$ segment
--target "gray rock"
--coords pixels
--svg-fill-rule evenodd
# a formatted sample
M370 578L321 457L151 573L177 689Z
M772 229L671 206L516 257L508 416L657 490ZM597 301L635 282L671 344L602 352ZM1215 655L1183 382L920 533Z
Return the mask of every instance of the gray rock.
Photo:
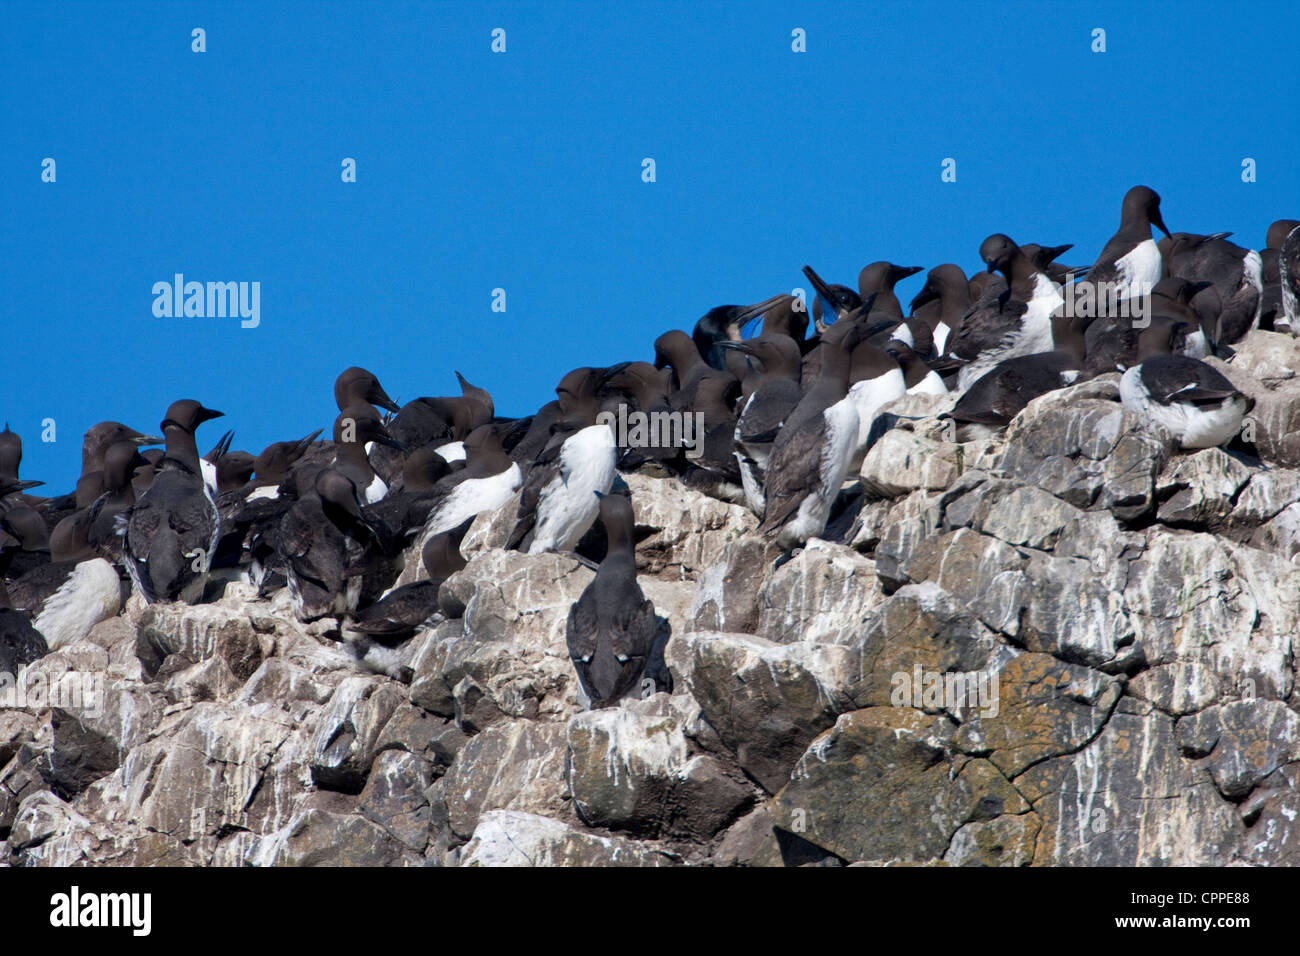
M755 789L738 774L729 770L712 754L693 752L685 732L689 719L698 709L690 697L657 694L649 699L575 715L568 723L568 780L578 818L593 827L625 831L644 838L666 837L704 842L729 824L752 799Z
M1097 380L1054 392L1034 400L1007 428L1006 451L1000 466L1008 475L1053 494L1079 509L1106 508L1120 520L1131 521L1149 514L1155 507L1155 481L1173 452L1173 440L1163 429L1115 402L1087 396L1107 387L1105 380Z
M246 852L247 865L264 866L312 867L420 865L418 857L408 854L400 843L390 837L382 828L359 816L335 813L318 809L309 809L297 815L282 829L256 840Z
M837 714L855 706L848 694L858 677L857 656L850 648L810 642L780 645L749 635L698 632L682 636L682 645L690 655L684 678L706 719L744 770L771 793L785 784L791 768L814 737L833 723Z
M527 867L550 866L667 866L677 862L673 856L651 844L614 837L599 836L578 831L562 822L526 812L495 810L484 814L459 861L461 866Z
M310 769L312 780L318 786L354 793L361 791L377 751L380 734L406 693L400 685L380 678L354 677L341 682L321 716L311 743Z
M1017 789L1031 801L1042 823L1035 856L1036 865L1092 866L1101 864L1125 866L1209 866L1227 863L1245 828L1229 803L1222 799L1208 775L1180 755L1170 718L1157 713L1142 715L1114 713L1100 734L1080 752L1039 762L1015 780Z
M759 614L757 635L776 643L803 642L835 643L861 632L870 612L885 599L876 577L874 563L847 547L811 538L806 547L767 576L757 595Z
M1008 813L1026 813L1030 806L986 759L952 760L948 746L953 726L945 717L932 717L910 708L877 707L842 715L833 727L815 741L793 771L791 781L771 803L778 832L813 845L843 861L866 860L918 861L942 858L958 829L970 821L994 819Z
M423 851L429 839L431 810L425 793L433 779L429 762L408 752L389 750L379 755L360 797L358 811L363 817L381 827L393 838L412 851Z
M565 724L521 720L504 722L470 738L460 750L451 766L435 787L440 790L443 807L434 807L435 820L442 813L452 834L463 842L473 835L481 815L486 811L502 809L557 816L565 812L568 796L564 768L567 742Z
M1251 478L1250 470L1217 447L1174 458L1157 479L1156 493L1162 499L1157 516L1162 523L1183 527L1206 528L1222 528L1234 510L1238 493Z
M1209 708L1180 719L1176 726L1177 741L1184 752L1195 757L1205 757L1209 772L1220 792L1229 799L1238 800L1246 796L1265 778L1284 763L1300 759L1300 718L1281 701L1259 700L1243 700Z

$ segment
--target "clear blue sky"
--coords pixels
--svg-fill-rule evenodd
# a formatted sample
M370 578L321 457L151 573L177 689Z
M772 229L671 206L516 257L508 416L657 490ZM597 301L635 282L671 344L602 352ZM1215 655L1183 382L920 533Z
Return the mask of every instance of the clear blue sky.
M25 439L24 475L69 490L78 472L82 431L103 418L155 430L170 400L191 396L228 414L199 432L203 451L229 426L245 450L331 425L333 376L351 363L370 367L399 400L457 392L453 369L493 391L499 414L524 415L548 400L567 369L652 356L651 340L669 327L688 329L711 305L750 302L802 284L803 263L852 286L862 265L879 258L927 268L949 260L975 269L980 240L1000 230L1022 242L1077 243L1065 262L1089 262L1116 227L1121 194L1137 182L1157 188L1171 230L1235 232L1238 241L1258 248L1272 219L1300 215L1300 124L1295 113L1300 3L749 3L0 3L0 299L5 331L0 413ZM179 271L189 279L261 282L261 326L243 330L236 319L154 318L152 286ZM340 182L342 158L357 159L358 182ZM205 28L207 53L191 53L191 28ZM940 182L943 158L957 159L957 183ZM58 441L42 445L40 421L55 418ZM507 53L490 52L494 27L507 29ZM1241 182L1242 158L1257 160L1258 182ZM57 160L57 183L41 183L43 158ZM657 183L641 182L642 158L656 159ZM507 290L507 313L490 311L493 288ZM1106 29L1107 52L1090 52L1093 28ZM806 30L807 53L791 52L793 28ZM921 285L919 275L899 286L905 302Z

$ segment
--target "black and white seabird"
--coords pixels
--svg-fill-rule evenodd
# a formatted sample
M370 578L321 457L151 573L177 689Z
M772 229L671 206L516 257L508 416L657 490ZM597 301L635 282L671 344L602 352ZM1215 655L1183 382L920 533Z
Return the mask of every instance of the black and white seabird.
M1122 202L1120 229L1106 244L1083 280L1097 289L1111 288L1101 283L1114 283L1115 297L1120 300L1146 295L1162 276L1162 259L1151 232L1153 225L1169 236L1160 213L1160 196L1147 186L1135 186L1127 192Z
M458 548L471 523L471 518L456 529L432 536L422 549L421 558L428 577L393 589L376 602L356 612L346 628L387 641L408 637L438 613L438 594L444 581L468 564Z
M1169 355L1150 358L1125 372L1119 383L1120 399L1125 406L1151 418L1166 428L1186 450L1219 446L1231 440L1240 431L1244 417L1254 407L1254 400L1238 391L1226 377L1204 362L1182 356Z
M614 369L580 369L567 373L556 386L557 401L562 417L551 426L551 435L545 448L529 466L520 499L517 519L506 546L525 550L530 554L573 550L597 517L599 504L596 494L608 493L616 476L619 453L612 427L597 418L602 408L598 396ZM728 374L722 373L700 379L732 380Z
M692 334L692 338L702 358L712 367L721 371L729 371L739 379L744 370L729 366L727 352L719 346L724 342L741 340L744 327L763 319L768 312L794 298L788 294L781 294L748 306L726 305L713 308L697 321Z
M854 472L860 467L869 445L873 423L880 409L887 403L904 395L907 389L904 373L896 359L884 349L869 341L861 341L851 350L848 397L854 405L858 416L858 429L848 468Z
M23 667L45 656L49 649L43 635L33 627L27 615L13 608L4 586L0 583L0 674L13 679Z
M823 333L828 328L853 312L862 308L865 302L858 292L844 285L827 283L810 265L805 265L802 270L814 288L813 313L815 327L818 333Z
M870 327L860 321L850 326L843 339L832 346L823 345L818 378L811 385L778 434L768 459L765 513L758 531L786 550L801 546L809 538L821 534L848 469L858 439L859 423L855 403L848 393L852 349L864 339Z
M311 490L296 501L281 521L278 530L278 549L282 558L294 611L300 620L307 622L327 616L340 616L356 611L362 592L364 575L373 559L380 555L381 545L377 532L364 518L356 486L348 476L331 467L316 472Z
M480 426L465 439L467 454L465 468L446 476L437 484L447 492L430 513L421 535L420 544L421 550L430 537L452 529L481 513L494 511L504 505L523 484L521 467L507 455L501 443L501 436L507 426L501 423Z
M712 376L700 381L688 411L693 416L690 420L693 431L693 449L685 454L686 468L683 478L685 484L711 497L733 503L745 503L741 474L735 456L734 437L737 417L735 410L740 391L740 383L732 377ZM741 355L733 349L730 354Z
M608 424L601 422L582 427L570 424L567 437L557 424L555 455L549 461L536 463L529 471L529 485L541 485L528 522L524 517L525 504L521 498L521 517L515 533L526 524L531 530L531 540L527 542L527 554L539 554L550 551L572 551L598 516L599 502L594 493L608 494L617 473L618 451L613 431ZM524 545L522 535L514 546Z
M3 559L6 576L12 577L5 592L6 606L20 610L33 620L50 650L83 640L94 625L118 612L123 598L120 576L109 561L96 557L88 547L69 560L52 553L42 518L30 507L20 504L6 510L0 522L5 532L16 539L20 553L15 556L7 546ZM133 454L135 446L126 444Z
M381 500L388 493L388 485L371 464L366 449L367 444L374 443L402 452L406 450L404 445L391 435L374 409L366 402L345 407L337 417L333 426L334 458L332 467L347 476L360 491L363 502L370 504Z
M1004 427L1032 400L1044 394L1076 383L1084 378L1085 344L1078 319L1057 315L1053 320L1055 350L1049 352L1015 357L1001 361L973 383L964 393L950 412L942 414L940 418L951 419L963 426L983 426L975 431L967 430L968 437L982 437L983 430Z
M309 448L323 430L318 429L301 439L270 443L253 461L252 487L246 496L247 500L278 497L281 483L285 481L291 469L307 452Z
M401 409L387 394L374 374L364 368L353 366L343 371L336 379L334 387L334 395L337 408L341 411L351 406L365 403L396 413Z
M439 592L446 579L468 565L458 546L472 523L471 518L457 528L434 536L423 546L421 559L428 578L393 588L376 601L358 610L344 626L344 638L357 661L370 670L409 682L412 669L401 649L420 629L436 625L443 619L439 609Z
M593 710L610 706L637 689L654 649L658 627L654 606L644 595L637 581L634 551L634 519L631 501L623 495L606 495L600 498L600 514L608 542L606 554L595 576L570 609L566 625L566 643L579 680L585 706Z
M1217 292L1221 305L1216 327L1210 337L1217 345L1230 345L1239 341L1251 330L1259 326L1263 291L1262 260L1259 253L1228 241L1229 232L1206 235L1177 233L1159 243L1169 275L1195 282L1211 282Z
M972 305L969 283L963 270L955 264L946 263L929 270L926 282L909 305L914 317L930 326L932 338L932 356L921 356L925 358L945 355L949 337L953 329L960 327L961 321Z
M1260 251L1263 288L1261 299L1261 309L1260 328L1282 332L1291 330L1286 321L1282 300L1280 254L1287 236L1300 225L1300 221L1293 219L1282 219L1272 222L1267 231L1265 248Z
M99 555L114 561L120 560L122 543L119 517L130 511L136 501L132 478L136 468L145 465L146 461L134 442L125 441L113 444L105 454L103 472L106 491L87 509L89 526L88 541Z
M1021 247L1038 269L1059 285L1067 284L1087 273L1091 266L1083 267L1068 266L1054 261L1061 255L1073 248L1073 243L1056 246L1044 246L1032 243L1026 243Z
M972 306L948 340L947 354L965 363L958 373L957 388L964 391L996 364L1009 358L1049 351L1052 347L1051 316L1065 303L1060 290L1032 261L1012 239L1004 234L993 234L982 243L979 252L989 272L999 272L1006 277L1007 287L995 293L993 286Z
M1293 333L1300 328L1300 225L1289 233L1283 242L1279 257L1279 273L1284 316L1288 327Z
M201 476L195 433L200 424L223 415L193 400L180 400L171 405L161 426L167 448L150 489L143 494L126 516L123 556L135 586L149 603L180 599L192 604L201 597L220 532L219 516L215 503Z
M164 444L164 437L145 435L119 422L105 421L92 426L85 434L83 438L81 475L77 483L75 504L77 508L86 508L104 492L102 472L104 457L110 447L122 441L129 441L141 446Z
M878 346L891 337L927 355L933 350L933 328L922 320L905 318L901 304L894 290L896 282L922 271L923 266L906 267L883 261L868 264L861 270L858 281L860 298L864 303L870 303L865 312L867 322L888 325L873 339Z
M949 391L941 376L927 365L915 351L904 343L896 340L889 340L884 347L885 351L895 360L902 370L907 394L947 395Z
M746 503L756 515L762 515L765 507L764 485L768 460L772 446L781 427L802 398L800 379L802 357L798 344L786 334L766 334L741 342L726 343L726 347L751 357L761 364L762 373L736 421L733 438Z

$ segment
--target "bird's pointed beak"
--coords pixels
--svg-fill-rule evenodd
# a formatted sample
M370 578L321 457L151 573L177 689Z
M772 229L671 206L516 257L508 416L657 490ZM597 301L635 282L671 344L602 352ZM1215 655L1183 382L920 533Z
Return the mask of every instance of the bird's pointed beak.
M788 294L782 293L737 311L733 322L734 326L742 326L754 319L762 316L777 305L794 298Z
M726 340L715 343L720 348L741 352L748 355L754 355L753 349L748 342L742 341L733 341Z
M1166 237L1171 237L1171 234L1164 224L1161 214L1158 208L1152 212L1150 219L1153 225L1160 229L1160 231L1164 233Z
M818 294L825 298L828 303L834 303L833 296L828 284L813 270L811 266L805 265L802 270Z

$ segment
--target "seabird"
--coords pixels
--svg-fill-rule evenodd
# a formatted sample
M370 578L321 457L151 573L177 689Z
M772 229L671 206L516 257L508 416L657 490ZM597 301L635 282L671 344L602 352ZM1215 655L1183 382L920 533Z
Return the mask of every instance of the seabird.
M297 500L281 520L278 531L278 549L282 557L293 607L298 619L308 622L330 615L338 616L355 611L362 591L364 560L375 542L375 535L363 518L356 485L348 476L332 468L325 468L315 474L311 490Z
M1279 271L1284 315L1289 329L1293 331L1300 329L1300 226L1290 232L1283 242L1279 257Z
M376 376L364 368L353 366L343 371L336 379L334 387L334 395L337 408L341 411L351 406L359 404L370 404L394 413L401 409L387 394Z
M734 503L743 503L745 499L741 476L735 457L734 435L737 417L734 409L740 392L740 383L732 377L713 376L703 379L696 388L692 403L686 411L694 417L689 420L694 433L692 452L684 453L686 469L683 478L685 484L711 497ZM682 428L684 445L686 424ZM732 349L731 354L740 355Z
M535 502L526 502L521 497L520 516L507 547L523 547L525 537L531 532L531 539L527 544L527 554L539 554L551 551L572 551L597 518L599 501L594 493L607 494L617 473L618 452L611 426L602 422L580 428L575 424L557 424L555 452L553 457L530 468L527 489L539 486Z
M1085 356L1084 338L1079 329L1079 320L1059 315L1053 319L1055 349L1049 352L1015 357L1000 362L977 380L967 389L950 412L939 415L943 419L951 419L964 426L973 425L991 429L1007 425L1031 400L1049 392L1076 383L1081 379Z
M870 331L864 323L853 323L841 341L832 346L823 345L819 373L777 435L768 459L765 514L758 531L786 550L801 546L807 539L821 534L849 466L859 435L858 411L848 392L852 350Z
M653 604L646 599L637 581L634 548L634 519L631 501L623 495L603 495L599 500L600 516L606 532L607 550L595 576L571 607L566 624L566 641L587 708L598 709L613 705L637 688L655 646L658 627Z
M192 604L201 597L220 532L218 510L201 477L195 432L200 424L223 415L193 400L180 400L171 405L161 426L167 448L150 489L143 494L126 517L123 557L135 586L149 603L181 599Z
M278 497L280 484L285 481L291 468L304 456L311 445L321 433L323 429L318 429L301 439L288 441L275 442L267 446L253 461L253 471L252 488L247 496L249 500Z
M923 267L905 267L883 261L870 264L861 270L858 281L860 298L865 303L870 303L864 314L868 322L886 325L873 340L879 346L892 337L925 354L930 354L933 346L933 329L921 319L906 319L894 289L896 282L920 272Z
M883 348L902 369L907 394L947 395L949 391L941 376L927 365L915 351L904 343L896 340L889 340Z
M955 264L945 263L930 270L924 286L910 304L913 316L929 325L932 331L932 354L937 357L945 354L949 337L953 329L960 327L961 321L972 305L969 283L962 269Z
M1160 196L1147 186L1135 186L1127 192L1122 202L1120 229L1108 242L1083 279L1097 290L1108 288L1101 283L1116 283L1118 300L1146 295L1162 276L1162 259L1151 232L1153 225L1169 236L1160 213ZM1097 295L1099 300L1106 300L1106 296Z
M802 270L814 288L815 292L813 307L814 324L818 333L823 333L826 329L854 311L863 308L864 300L858 292L844 285L826 283L810 265L805 265Z
M1027 242L1021 247L1038 269L1059 285L1065 285L1082 276L1092 267L1081 267L1067 266L1054 261L1073 247L1073 243L1056 246L1043 246Z
M594 493L608 493L617 471L618 451L612 427L596 418L601 410L598 395L612 370L583 368L566 374L555 389L562 417L551 426L551 438L537 459L530 463L520 499L516 522L506 546L510 549L526 549L528 554L573 550L598 516L598 501ZM701 377L700 381L731 379L727 374Z
M848 397L855 406L858 419L858 429L848 467L852 471L859 469L868 449L873 424L880 407L905 394L907 390L905 376L899 364L893 356L870 341L861 341L851 350Z
M431 537L422 550L421 556L428 578L395 588L374 603L354 614L346 629L388 640L408 637L438 613L438 593L445 579L466 566L467 562L458 549L472 522L471 518L457 528Z
M95 625L117 615L121 608L123 582L114 566L101 557L74 563L70 567L53 564L45 566L44 582L51 585L55 576L61 574L63 579L36 604L26 609L34 615L33 626L43 635L50 651L84 640ZM27 582L27 578L40 572L33 572L15 584L13 593L17 595L17 584Z
M404 445L391 434L369 403L352 404L343 409L336 419L333 427L334 457L332 467L348 477L361 492L364 503L373 503L382 499L388 492L387 484L370 463L365 446L372 442L402 452L406 450Z
M1008 358L1048 351L1052 348L1051 316L1064 304L1059 288L1039 270L1014 241L1004 234L993 234L981 244L980 253L989 273L999 272L1006 277L1007 287L995 294L992 287L972 306L948 340L948 354L966 363L958 373L958 390L963 391L995 365Z
M41 633L35 629L26 615L12 607L7 591L0 584L0 675L7 675L11 678L15 677L23 667L45 656L49 649L46 641Z
M89 526L88 541L99 555L115 561L120 560L122 544L120 516L126 514L136 502L132 479L135 469L147 463L134 442L126 441L113 444L105 454L103 471L106 491L87 509Z
M781 294L748 306L726 305L713 308L697 321L691 336L702 358L713 368L722 371L727 371L739 378L744 370L727 366L727 352L719 346L724 342L741 340L744 327L763 318L768 312L794 298L788 294Z
M1213 283L1221 304L1216 327L1210 330L1210 339L1218 345L1229 345L1239 341L1248 331L1259 326L1263 290L1262 261L1259 252L1226 241L1231 232L1206 235L1177 233L1159 243L1169 275L1195 282Z
M421 549L430 537L452 529L480 513L495 510L505 504L522 485L523 478L520 466L505 453L501 443L501 434L507 426L503 424L491 424L478 427L465 441L467 455L465 468L448 475L438 483L447 493L430 513L421 536Z
M108 449L113 445L123 441L129 441L141 446L164 444L164 437L145 435L119 422L105 421L92 426L83 437L81 476L78 481L76 491L76 508L86 508L104 492L102 472L104 457Z
M1239 433L1244 416L1254 407L1254 400L1236 390L1229 380L1204 362L1182 356L1167 355L1150 358L1124 372L1119 385L1120 399L1125 406L1151 418L1166 428L1185 449L1208 448L1224 444Z
M1291 331L1286 321L1282 301L1280 261L1281 250L1288 234L1300 225L1300 221L1293 219L1282 219L1271 223L1267 231L1265 248L1260 251L1263 288L1261 299L1261 309L1260 328L1277 331Z
M746 502L754 513L761 516L765 506L764 485L768 460L773 443L781 427L802 398L800 379L802 357L797 343L787 335L765 333L759 337L741 342L726 343L725 347L751 357L762 365L762 373L736 421L733 436L735 452Z

